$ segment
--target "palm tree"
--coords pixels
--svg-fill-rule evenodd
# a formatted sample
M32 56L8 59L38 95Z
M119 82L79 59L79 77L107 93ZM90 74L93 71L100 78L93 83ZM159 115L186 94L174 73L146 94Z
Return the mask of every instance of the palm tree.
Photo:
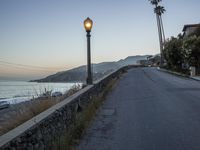
M154 12L160 16L166 11L164 7L162 6L157 5L157 7L155 7Z
M148 0L152 3L150 4L157 6L159 3L160 2L163 0Z
M163 63L163 42L164 44L163 39L165 42L165 37L164 30L163 26L162 17L161 18L162 14L166 11L165 10L163 6L159 6L159 3L163 0L149 0L152 5L155 5L154 11L156 14L157 23L158 31L159 39L160 43L160 47L161 61L161 66Z
M162 13L163 15L165 11L166 11L164 7L162 6L157 6L154 10L155 13L158 14L161 28L162 34L161 32L162 36L163 40L162 38L163 41L162 42L163 45L165 42L165 36L163 24L162 17Z

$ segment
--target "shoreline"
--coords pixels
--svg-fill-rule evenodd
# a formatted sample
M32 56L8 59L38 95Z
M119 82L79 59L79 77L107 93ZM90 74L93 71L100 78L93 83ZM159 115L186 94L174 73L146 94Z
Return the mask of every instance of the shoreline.
M5 101L9 103L9 104L13 104L20 103L25 101L29 101L32 99L36 99L39 97L44 97L50 94L46 94L44 93L50 92L51 94L55 92L59 92L63 94L75 86L81 86L84 84L79 82L63 83L50 83L52 82L44 83L36 83L23 81L24 82L18 81L7 81L0 84L0 101Z

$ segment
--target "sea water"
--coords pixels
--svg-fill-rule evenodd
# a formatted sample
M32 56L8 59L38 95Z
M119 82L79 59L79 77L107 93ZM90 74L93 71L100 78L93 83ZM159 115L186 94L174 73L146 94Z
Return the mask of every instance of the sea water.
M56 92L60 92L64 93L74 86L79 85L81 86L83 84L79 83L42 83L32 82L10 81L0 81L0 101L6 101L11 104L14 104L29 100L33 98L39 97L39 96L47 91Z

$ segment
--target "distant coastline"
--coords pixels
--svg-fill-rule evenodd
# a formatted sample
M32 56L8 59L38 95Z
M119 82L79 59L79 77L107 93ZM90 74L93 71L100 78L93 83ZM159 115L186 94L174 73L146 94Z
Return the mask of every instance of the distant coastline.
M118 69L121 67L129 65L137 65L140 60L145 60L151 55L139 55L135 56L130 56L124 59L114 62L104 62L96 64L92 64L93 80L97 80L108 74L113 71ZM30 80L30 82L36 82L41 83L50 82L55 83L68 82L66 83L75 82L81 82L85 83L87 77L86 66L79 66L81 67L74 68L70 70L58 72L58 73L51 75L48 76L44 78L36 80Z

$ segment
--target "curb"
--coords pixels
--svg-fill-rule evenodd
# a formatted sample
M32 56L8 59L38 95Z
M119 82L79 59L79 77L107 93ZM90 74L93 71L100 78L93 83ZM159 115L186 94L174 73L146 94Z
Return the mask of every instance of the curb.
M198 81L200 81L200 78L198 79L194 77L189 77L192 79Z
M191 76L183 74L176 72L175 72L168 70L158 67L157 66L157 70L160 71L164 72L178 76L179 76L191 79L196 81L200 81L200 78L198 79L194 77L189 77Z

